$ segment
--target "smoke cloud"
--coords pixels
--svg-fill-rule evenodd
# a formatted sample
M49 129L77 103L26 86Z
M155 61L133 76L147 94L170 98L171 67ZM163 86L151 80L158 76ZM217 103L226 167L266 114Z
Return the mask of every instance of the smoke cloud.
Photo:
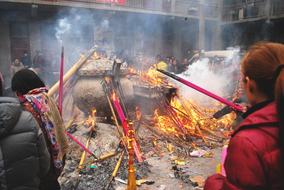
M52 58L57 63L60 59L60 48L62 43L65 49L65 54L66 66L65 71L73 65L79 58L80 54L85 52L95 45L105 52L109 55L115 55L129 58L128 62L137 63L137 56L141 56L142 58L151 60L158 55L167 56L176 56L180 60L186 57L189 49L194 50L198 33L198 24L197 19L185 19L181 17L177 17L161 15L136 13L116 11L107 11L91 9L69 8L62 8L54 16L42 21L41 26L42 32L44 37L42 50L44 54L47 54L47 58ZM141 62L136 64L142 64ZM189 35L191 33L194 35Z
M216 56L211 58L206 57L199 59L189 66L187 70L179 75L181 77L213 93L222 97L230 99L237 85L239 74L240 62L239 49L230 50L229 56L221 58ZM216 104L217 101L188 87L177 82L174 83L179 86L180 93L183 97L194 100L196 102L201 105L211 107ZM224 59L222 60L214 61L213 59Z
M62 40L63 35L70 30L71 26L71 25L68 20L67 18L62 18L64 19L59 19L58 24L58 26L56 28L56 33L55 35L57 39L60 43L61 45L63 41Z

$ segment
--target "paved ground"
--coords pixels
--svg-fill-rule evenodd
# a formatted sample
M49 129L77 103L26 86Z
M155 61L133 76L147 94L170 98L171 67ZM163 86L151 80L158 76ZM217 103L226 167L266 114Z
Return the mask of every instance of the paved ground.
M147 159L147 160L152 167L151 169L152 173L150 173L148 179L156 182L152 185L143 185L137 189L141 190L192 190L197 189L190 184L186 184L181 180L174 177L174 170L172 170L172 159L171 161L172 156L168 153L161 157L151 157ZM210 175L214 174L216 165L220 162L220 155L222 149L218 148L211 151L214 153L213 158L197 158L189 157L186 161L186 163L184 167L188 167L188 172L192 177L197 176L201 176L205 179ZM122 185L115 189L120 190L124 190L126 186Z

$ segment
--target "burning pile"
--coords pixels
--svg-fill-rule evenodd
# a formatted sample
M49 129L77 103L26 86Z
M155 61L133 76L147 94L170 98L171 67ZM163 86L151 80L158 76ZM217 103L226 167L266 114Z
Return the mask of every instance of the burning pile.
M236 113L233 112L219 119L213 118L213 114L222 108L222 104L216 104L209 109L196 104L190 99L186 99L174 92L170 97L163 97L159 99L156 99L157 109L156 108L150 122L147 123L149 129L154 132L165 137L166 140L171 142L176 145L185 148L194 147L197 145L193 140L197 138L202 140L207 146L213 142L219 142L226 138L228 133L231 129L231 126L236 117ZM145 82L149 85L154 86L170 86L174 87L172 83L171 85L166 78L153 68L150 68L148 71L140 74L141 81ZM140 117L142 115L135 113ZM237 107L237 105L233 105Z
M127 167L128 169L128 181L135 181L135 166L138 173L143 173L144 178L149 169L146 162L143 162L143 141L138 137L140 132L138 128L144 128L152 132L153 136L157 137L156 140L162 140L167 143L167 148L172 149L172 145L184 149L189 149L204 145L209 146L215 142L220 142L227 137L226 132L230 131L232 123L236 117L236 113L231 113L220 119L215 119L212 117L215 112L221 108L220 104L209 109L200 106L196 104L190 99L186 99L178 94L174 85L169 83L163 75L154 68L150 68L147 72L140 72L130 69L131 76L138 77L138 81L139 85L137 89L133 86L134 95L139 95L147 100L151 99L155 109L151 116L143 114L137 106L135 110L136 118L133 117L134 114L126 108L126 102L129 101L123 92L123 85L120 85L121 73L118 73L121 65L115 63L113 67L109 67L103 72L99 71L89 72L90 69L83 72L79 72L84 78L93 83L92 79L96 77L97 83L92 90L101 91L99 102L105 103L97 110L93 109L84 122L73 124L74 128L78 128L84 126L85 130L75 130L75 136L84 144L86 149L90 149L92 157L87 157L86 153L77 148L72 149L73 152L67 161L68 169L71 171L66 171L63 176L64 182L66 189L81 187L78 189L99 189L106 188L108 184L113 184L114 178L117 175L124 180L127 180ZM109 131L100 134L100 129L96 125L96 111L101 112L100 108L109 109L116 127L106 127ZM212 94L211 97L222 101L236 110L240 109L238 106ZM155 145L155 139L150 139L149 133L142 139L152 141ZM83 97L89 95L93 98L94 91L90 93L82 93ZM69 180L75 172L78 180ZM94 174L96 177L96 187L93 187L90 181L95 181ZM97 61L101 60L96 56L90 58ZM85 101L90 106L95 105ZM128 158L128 164L127 166L125 159ZM156 91L150 96L151 91ZM126 76L123 80L128 80ZM85 177L78 178L81 175ZM169 90L165 93L165 89ZM136 160L134 164L134 157Z
M192 137L201 138L207 145L209 141L219 141L225 138L225 134L220 134L220 129L224 129L226 131L230 130L231 125L236 116L235 113L231 113L219 120L212 118L212 114L218 110L214 109L208 109L197 107L193 102L189 100L185 100L177 96L174 96L168 104L168 102L163 105L164 109L159 109L155 110L155 114L153 119L155 122L154 126L160 130L169 137L174 137L182 140L192 142L193 147Z
M141 81L145 82L150 85L153 86L157 87L164 86L173 86L158 72L157 71L154 67L152 67L148 69L149 70L145 72L141 72L139 76L141 80Z

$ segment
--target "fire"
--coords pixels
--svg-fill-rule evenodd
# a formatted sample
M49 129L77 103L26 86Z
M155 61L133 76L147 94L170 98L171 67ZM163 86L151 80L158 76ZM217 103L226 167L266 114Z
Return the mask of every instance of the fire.
M96 109L93 109L91 113L91 115L89 115L87 119L85 121L85 125L89 127L94 127L96 122Z
M118 101L118 99L115 92L113 91L111 96L113 101Z
M95 60L99 59L100 58L99 54L95 51L92 56L91 58Z
M161 104L159 108L154 111L153 122L154 120L154 125L158 130L167 135L177 137L194 136L200 138L202 138L205 142L208 134L215 135L216 131L221 128L227 130L227 131L231 129L231 126L237 115L234 113L229 114L220 119L215 119L211 116L222 107L221 103L216 103L216 105L212 105L213 108L208 109L197 104L191 100L186 100L183 98L178 96L174 96L169 103L165 97L165 102ZM152 86L158 87L165 86L175 86L170 84L166 78L157 71L155 67L151 67L148 71L144 72L139 72L140 80ZM136 109L136 118L140 120L141 116L140 111Z
M128 73L131 74L137 74L137 70L136 72L135 68L131 67L128 68Z
M234 113L229 114L221 119L218 120L211 117L214 112L218 110L212 109L203 108L194 104L191 100L184 100L176 95L168 104L165 110L165 113L161 114L159 110L157 109L154 114L155 127L159 128L161 131L169 135L180 136L188 135L197 137L202 138L205 142L205 137L202 131L204 131L207 133L214 133L214 131L221 127L229 130L232 123L236 116Z
M146 72L142 72L140 75L141 80L150 84L150 85L157 86L168 85L168 84L165 78L157 71L156 70L154 67L152 67Z

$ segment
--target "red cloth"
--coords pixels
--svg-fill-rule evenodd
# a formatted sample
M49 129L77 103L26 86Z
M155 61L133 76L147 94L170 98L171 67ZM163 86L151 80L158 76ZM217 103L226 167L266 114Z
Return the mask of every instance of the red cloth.
M96 0L97 3L112 3L120 5L125 5L126 4L126 0Z
M284 160L280 161L280 151L278 143L278 134L279 130L277 117L276 104L273 102L249 115L241 124L233 134L228 148L228 152L224 167L226 171L227 177L217 174L210 177L206 180L204 189L207 190L279 190L284 190L283 180L284 182L284 171L281 170L281 164L283 164Z

